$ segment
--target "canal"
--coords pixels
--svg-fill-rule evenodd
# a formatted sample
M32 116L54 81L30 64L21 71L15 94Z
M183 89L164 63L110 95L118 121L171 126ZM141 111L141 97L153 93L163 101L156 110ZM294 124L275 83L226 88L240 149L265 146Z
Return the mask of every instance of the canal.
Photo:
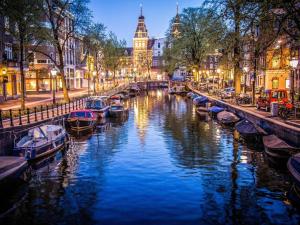
M30 181L1 194L1 212L6 211L0 220L0 224L168 224L297 224L300 220L300 212L290 204L285 195L291 185L288 173L269 166L262 152L249 149L235 138L232 130L222 127L214 121L206 121L206 118L199 119L191 102L184 97L168 95L166 91L154 90L132 99L127 103L130 109L128 118L117 121L109 121L99 126L95 133L75 138L68 150L59 153L53 158L48 159L34 166Z

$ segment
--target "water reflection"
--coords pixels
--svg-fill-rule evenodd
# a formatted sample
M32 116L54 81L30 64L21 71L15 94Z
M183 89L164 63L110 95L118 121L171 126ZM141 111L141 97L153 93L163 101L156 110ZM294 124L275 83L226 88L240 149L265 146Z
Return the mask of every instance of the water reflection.
M93 133L74 135L68 150L53 158L46 160L34 169L33 177L28 185L22 187L21 201L17 207L0 220L4 224L297 224L300 218L297 209L287 203L285 194L291 186L288 173L271 168L261 152L250 150L241 142L232 129L224 129L214 121L200 119L190 101L183 97L169 95L165 92L154 90L128 101L129 115L123 118L106 121L98 125Z

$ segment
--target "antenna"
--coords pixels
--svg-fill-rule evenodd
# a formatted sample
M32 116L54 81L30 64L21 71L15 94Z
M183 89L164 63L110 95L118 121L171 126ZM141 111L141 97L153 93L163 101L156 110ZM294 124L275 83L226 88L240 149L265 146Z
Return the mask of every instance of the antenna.
M140 3L140 7L141 17L143 14L143 7L142 3Z

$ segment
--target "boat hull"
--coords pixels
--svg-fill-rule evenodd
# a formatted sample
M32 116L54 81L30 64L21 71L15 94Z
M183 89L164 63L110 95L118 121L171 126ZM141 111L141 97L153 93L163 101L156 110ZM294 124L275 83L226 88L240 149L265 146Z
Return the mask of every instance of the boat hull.
M125 116L128 112L128 110L110 110L109 113L110 117L120 117Z
M0 183L3 183L11 181L18 180L22 175L25 171L27 167L27 161L22 157L13 157L9 156L7 157L1 157L0 162L1 162L0 173ZM5 161L10 161L9 163L5 163Z
M68 139L66 135L64 136L63 136L54 141L50 141L43 145L38 147L23 147L15 148L13 152L19 156L25 157L28 161L32 161L41 159L54 153L66 146L67 143L68 145Z
M95 124L96 121L92 120L76 119L69 119L68 122L69 125L71 130L74 131L81 131L92 130L94 128Z

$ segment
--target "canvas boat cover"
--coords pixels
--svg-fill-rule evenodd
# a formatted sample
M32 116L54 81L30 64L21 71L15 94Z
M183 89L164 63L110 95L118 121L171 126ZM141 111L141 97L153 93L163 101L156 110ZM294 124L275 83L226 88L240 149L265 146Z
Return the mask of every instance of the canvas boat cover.
M209 108L208 111L214 113L218 113L225 110L224 109L224 108L216 106L213 106Z
M275 135L270 135L268 136L264 136L263 138L263 142L266 147L272 149L289 149L293 150L297 149L291 146L281 139L279 138Z
M226 111L221 111L223 112L219 112L217 115L217 119L222 122L233 123L239 121L239 118L234 114L230 112Z

